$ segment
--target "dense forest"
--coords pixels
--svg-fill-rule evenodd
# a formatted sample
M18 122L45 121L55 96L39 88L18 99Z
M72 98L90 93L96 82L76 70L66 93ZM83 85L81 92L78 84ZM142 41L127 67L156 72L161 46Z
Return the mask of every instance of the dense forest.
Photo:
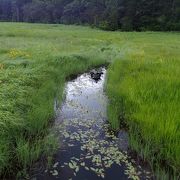
M164 30L162 31L176 30L174 31L180 30L180 0L0 0L0 21L30 22L33 23L37 22L40 23L53 23L76 24L88 24L94 27L98 27L105 30L115 30L119 29L127 31L135 30L139 31L146 30Z

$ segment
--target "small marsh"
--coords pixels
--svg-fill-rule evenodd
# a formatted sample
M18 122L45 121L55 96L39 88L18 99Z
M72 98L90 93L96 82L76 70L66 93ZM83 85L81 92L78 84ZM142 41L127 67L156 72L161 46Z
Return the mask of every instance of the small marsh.
M105 179L109 180L130 179L151 179L150 174L137 164L128 154L128 136L126 132L122 131L118 134L110 130L107 120L107 108L108 100L104 91L104 85L106 78L106 68L102 68L97 71L101 71L100 79L97 78L93 79L92 73L86 73L67 83L65 90L66 97L60 109L56 108L57 116L55 126L57 133L60 137L60 142L61 146L54 158L54 162L51 168L44 171L35 177L38 179L54 179L71 180L69 179L78 180L92 180Z

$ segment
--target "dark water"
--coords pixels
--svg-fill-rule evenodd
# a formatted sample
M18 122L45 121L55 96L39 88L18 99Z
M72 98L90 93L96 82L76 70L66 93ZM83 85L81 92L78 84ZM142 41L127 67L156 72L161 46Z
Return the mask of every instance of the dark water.
M120 131L117 137L110 129L107 121L107 105L108 101L104 91L104 86L106 74L106 70L102 69L103 73L100 80L96 81L92 79L90 73L83 74L76 79L67 83L65 91L66 95L65 100L60 109L57 109L57 117L55 127L60 137L60 148L55 156L53 166L49 169L44 170L33 177L40 180L45 179L49 180L53 179L68 180L95 180L104 179L108 180L133 179L150 179L150 173L144 170L139 166L129 157L127 152L128 144L128 137L126 131Z

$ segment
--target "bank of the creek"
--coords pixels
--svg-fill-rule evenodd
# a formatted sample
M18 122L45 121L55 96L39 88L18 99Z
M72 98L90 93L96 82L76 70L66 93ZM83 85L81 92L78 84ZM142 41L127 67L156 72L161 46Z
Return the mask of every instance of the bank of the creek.
M151 174L146 168L142 167L128 155L128 137L126 131L120 131L118 135L113 133L110 129L107 120L107 105L108 101L104 91L104 86L106 74L105 67L100 70L100 79L95 77L92 73L86 73L67 83L65 90L66 97L60 109L56 109L57 115L55 125L55 129L60 139L60 147L54 158L53 164L51 168L42 171L33 176L33 179L46 180L56 179L65 180L93 180L104 179L108 180L143 179L152 179ZM96 74L96 71L92 72Z

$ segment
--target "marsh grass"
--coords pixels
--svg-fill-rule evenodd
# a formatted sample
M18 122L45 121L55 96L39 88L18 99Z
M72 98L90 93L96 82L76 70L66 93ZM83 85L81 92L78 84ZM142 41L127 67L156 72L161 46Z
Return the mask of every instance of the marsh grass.
M107 88L107 92L111 102L108 109L109 119L113 128L118 129L121 120L128 124L131 143L133 148L145 158L151 160L159 167L163 160L177 172L179 165L179 148L178 144L179 134L179 111L178 107L179 103L179 57L180 48L179 33L169 33L147 32L142 33L132 32L106 32L79 26L50 25L38 24L14 23L0 23L0 173L2 177L9 175L16 176L18 171L18 176L25 175L28 168L42 156L47 156L50 162L51 156L57 147L57 141L53 135L49 134L49 128L54 117L54 99L58 97L59 105L63 97L63 91L65 82L71 75L81 73L91 68L107 63L112 63L108 73Z
M12 84L8 84L8 86L3 86L6 88L11 87L7 93L10 98L5 100L10 104L6 104L5 108L9 111L13 111L8 113L4 118L4 123L1 118L2 126L1 127L4 132L3 134L1 130L1 140L4 139L4 142L1 143L1 171L8 170L7 174L11 174L19 169L27 170L40 156L45 155L53 154L54 150L57 145L56 143L50 144L57 141L47 141L46 136L48 133L48 127L50 126L50 122L53 121L54 113L54 101L57 96L60 103L61 101L64 87L65 79L72 74L84 71L91 67L98 65L98 63L102 64L104 62L98 61L89 61L85 58L81 57L81 59L77 58L73 56L68 57L61 57L49 60L44 61L39 64L32 64L33 73L29 71L31 67L28 67L28 73L25 68L21 71L16 68L16 74L19 70L20 75L16 77L18 82L16 85L15 79ZM22 72L27 74L28 77L24 77L23 81L20 77L22 77ZM41 65L41 71L35 68ZM16 167L12 166L17 163ZM5 90L3 95L6 95ZM10 71L12 74L12 69Z
M0 80L1 89L0 90L0 114L1 118L0 123L0 174L3 176L15 175L14 173L19 172L17 176L26 175L26 171L42 156L50 157L55 151L58 145L57 140L53 135L49 134L49 128L54 117L54 101L56 97L61 103L66 78L73 74L77 74L87 70L91 67L97 66L106 62L101 58L97 58L84 53L68 54L56 49L53 45L46 45L50 41L45 39L48 38L48 31L41 39L38 35L38 41L35 34L24 33L29 29L18 30L19 26L13 25L15 31L11 32L11 24L2 23L5 28L0 27L1 43L5 40L5 45L1 44L0 47L1 51ZM2 47L6 46L6 52ZM58 55L58 51L63 53Z
M125 119L129 129L129 137L132 148L146 160L148 159L157 171L158 168L160 173L162 167L166 167L166 171L172 173L173 177L168 177L168 172L166 177L167 178L179 177L178 176L180 164L180 146L179 142L180 136L180 119L179 121L180 113L179 109L180 105L180 79L179 81L180 73L179 69L180 65L179 56L174 59L170 56L164 56L162 61L152 60L143 60L135 59L117 60L110 68L109 73L107 90L110 99L109 112L109 118L114 129L119 128L120 120L121 118Z

